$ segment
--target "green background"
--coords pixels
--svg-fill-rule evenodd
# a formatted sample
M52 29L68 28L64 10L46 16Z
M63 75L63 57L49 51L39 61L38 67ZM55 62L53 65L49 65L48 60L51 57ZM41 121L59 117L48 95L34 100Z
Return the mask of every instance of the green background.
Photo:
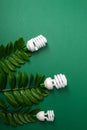
M12 129L21 130L27 130L25 129L36 130L34 129L42 130L46 129L51 130L87 130L87 0L0 0L0 43L7 44L10 40L14 42L14 41L20 37L23 37L26 41L33 37L34 37L40 34L44 35L48 40L48 44L46 48L42 49L38 52L33 54L31 58L30 62L27 62L20 70L27 71L29 75L31 72L34 74L38 72L46 75L46 77L51 76L58 73L64 73L68 80L68 87L59 91L56 89L47 97L45 99L39 106L36 106L36 108L40 107L43 110L53 109L55 112L55 120L53 123L45 122L39 122L32 124L28 124L14 128L7 126L5 126L1 121L0 126L0 130L5 129L14 130Z

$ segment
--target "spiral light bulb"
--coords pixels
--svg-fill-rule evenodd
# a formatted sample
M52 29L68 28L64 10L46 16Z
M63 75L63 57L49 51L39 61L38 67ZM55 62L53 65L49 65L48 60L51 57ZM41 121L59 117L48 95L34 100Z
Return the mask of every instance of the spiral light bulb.
M37 37L33 38L28 41L27 42L26 46L28 50L32 52L35 51L36 51L45 46L46 46L47 40L43 35L38 35Z
M56 74L58 75L54 75L54 79L53 79L50 77L46 78L46 80L44 82L44 87L50 90L53 89L54 85L57 89L61 88L65 88L63 87L67 86L67 80L64 74Z
M38 120L42 121L46 121L44 120L51 122L55 121L54 120L54 111L52 110L48 110L46 113L43 111L38 112L36 116Z

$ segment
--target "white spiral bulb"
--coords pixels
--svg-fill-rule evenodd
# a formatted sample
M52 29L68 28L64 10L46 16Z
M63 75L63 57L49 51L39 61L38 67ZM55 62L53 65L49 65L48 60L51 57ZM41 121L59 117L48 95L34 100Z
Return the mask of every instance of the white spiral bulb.
M52 110L48 110L46 113L43 111L38 112L36 116L38 120L43 121L45 121L46 120L51 122L54 121L54 111Z
M48 121L54 121L54 111L52 110L48 110L46 114L45 112L45 116L48 116L44 118Z
M44 82L45 88L49 89L49 90L53 89L54 85L57 89L61 88L65 88L63 87L67 86L67 80L64 74L56 74L58 75L54 75L54 79L50 78L52 77L46 78L46 80Z
M34 52L32 51L36 51L41 48L45 46L46 46L47 40L43 35L40 35L36 37L31 39L28 41L27 40L27 45L26 45L28 49L28 50Z

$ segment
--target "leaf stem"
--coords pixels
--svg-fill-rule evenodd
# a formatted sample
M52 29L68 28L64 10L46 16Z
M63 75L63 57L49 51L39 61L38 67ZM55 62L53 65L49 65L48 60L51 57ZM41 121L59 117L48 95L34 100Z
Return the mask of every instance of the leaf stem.
M5 92L12 91L25 90L30 88L28 87L24 88L23 86L22 88L18 88L10 89L6 89L0 90L0 92Z
M23 87L19 88L9 89L6 89L0 90L0 92L5 92L14 91L25 90L30 88L32 87ZM40 86L42 88L44 88L44 83L41 83Z

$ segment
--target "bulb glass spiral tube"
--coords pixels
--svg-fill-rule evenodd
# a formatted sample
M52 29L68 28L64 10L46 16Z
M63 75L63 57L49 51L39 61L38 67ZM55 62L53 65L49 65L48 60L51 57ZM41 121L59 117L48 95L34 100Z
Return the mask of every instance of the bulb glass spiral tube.
M27 42L26 46L28 50L32 52L35 51L39 50L41 48L46 46L47 40L43 35L38 35L37 37L33 38L28 41Z
M66 85L67 87L67 80L65 75L63 74L56 74L58 75L54 75L54 79L53 79L50 77L46 78L46 80L44 82L44 87L50 90L53 89L54 85L57 89L64 88Z

